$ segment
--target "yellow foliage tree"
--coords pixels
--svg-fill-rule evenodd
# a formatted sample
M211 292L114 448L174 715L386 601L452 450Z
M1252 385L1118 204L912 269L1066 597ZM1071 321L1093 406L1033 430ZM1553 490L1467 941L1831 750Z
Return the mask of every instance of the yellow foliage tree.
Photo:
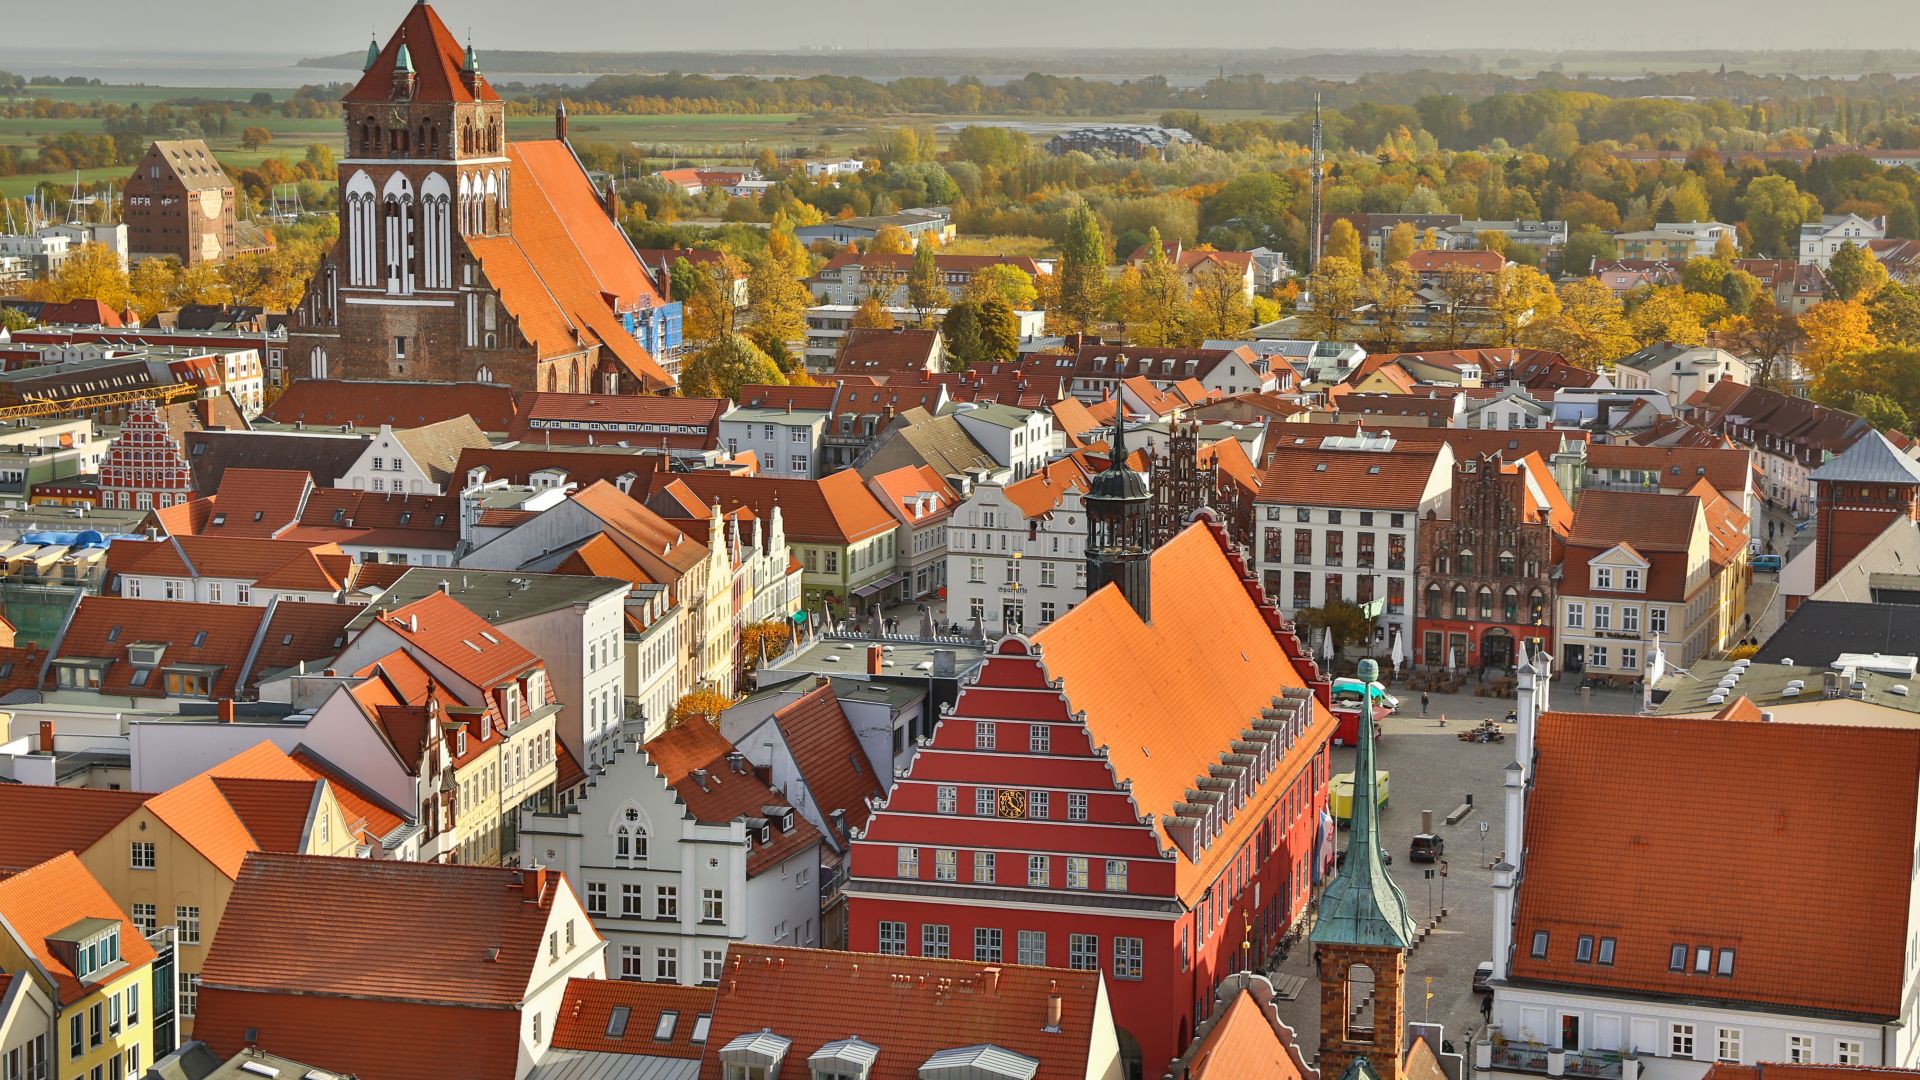
M1403 221L1394 225L1385 241L1384 262L1390 265L1394 264L1405 263L1419 243L1418 233L1411 222Z
M87 243L72 252L54 275L33 284L28 290L29 297L37 300L55 302L89 299L100 301L116 311L124 310L129 305L130 287L128 272L120 268L118 255L102 244Z
M1515 264L1505 267L1496 274L1492 285L1490 308L1496 345L1511 346L1518 343L1526 327L1536 320L1549 320L1559 313L1560 300L1551 281L1544 273L1533 267Z
M914 241L905 231L896 226L887 226L880 229L869 243L866 250L870 254L908 254L914 250Z
M1338 258L1348 260L1358 267L1363 264L1361 239L1357 230L1347 218L1337 218L1329 229L1322 255L1323 259Z
M978 305L997 298L1004 301L1014 310L1035 310L1038 297L1035 279L1016 266L1008 264L994 264L980 269L971 278L961 299Z
M1851 357L1878 348L1879 342L1872 328L1870 314L1865 306L1855 301L1827 301L1813 306L1798 320L1805 341L1798 358L1817 383L1829 367L1842 364Z
M708 688L698 688L686 694L673 704L666 720L666 727L670 729L684 722L695 719L716 726L720 715L734 703L732 699L716 690Z
M1597 278L1588 278L1566 283L1559 288L1559 310L1550 317L1529 323L1521 339L1527 344L1559 352L1570 364L1589 370L1596 370L1604 364L1635 351L1640 346L1624 314L1624 304L1616 294Z
M740 646L745 668L750 671L758 666L763 645L768 659L775 658L785 653L789 647L792 639L792 624L784 620L769 620L764 622L749 624L740 631Z
M869 329L893 329L898 325L892 314L877 297L869 296L858 305L854 313L852 325L856 328Z
M1628 323L1636 339L1643 344L1659 341L1668 341L1685 345L1700 345L1706 340L1706 327L1698 307L1689 300L1701 294L1689 294L1677 286L1660 286L1652 289L1637 301L1628 317Z
M179 263L171 258L147 258L133 265L129 278L131 307L145 319L149 319L166 308L177 284Z

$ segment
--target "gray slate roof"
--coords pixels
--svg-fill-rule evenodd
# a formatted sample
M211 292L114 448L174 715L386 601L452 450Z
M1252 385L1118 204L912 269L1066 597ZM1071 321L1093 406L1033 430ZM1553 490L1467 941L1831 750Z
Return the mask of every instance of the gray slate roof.
M1920 484L1920 463L1906 456L1878 431L1871 431L1845 451L1812 472L1810 478L1817 481L1857 482L1879 484Z

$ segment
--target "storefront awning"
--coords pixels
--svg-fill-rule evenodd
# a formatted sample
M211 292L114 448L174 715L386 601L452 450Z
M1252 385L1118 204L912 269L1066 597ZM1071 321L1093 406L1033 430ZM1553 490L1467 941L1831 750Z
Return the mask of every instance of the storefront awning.
M853 595L862 598L871 596L883 590L904 580L904 575L898 574L892 574L851 590Z

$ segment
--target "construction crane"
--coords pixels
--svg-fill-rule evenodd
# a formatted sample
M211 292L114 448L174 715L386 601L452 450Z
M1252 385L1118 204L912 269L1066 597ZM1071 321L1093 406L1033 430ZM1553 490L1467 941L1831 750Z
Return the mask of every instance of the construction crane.
M68 398L47 398L24 394L21 403L0 407L0 422L19 419L72 414L76 415L135 404L143 400L151 400L157 405L165 405L199 396L200 387L190 383L176 383L170 385L119 391Z

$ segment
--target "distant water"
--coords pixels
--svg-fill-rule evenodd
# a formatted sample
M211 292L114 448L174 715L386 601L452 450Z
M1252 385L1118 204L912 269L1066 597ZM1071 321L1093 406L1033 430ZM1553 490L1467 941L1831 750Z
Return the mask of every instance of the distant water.
M0 69L24 76L85 77L116 85L269 89L294 89L304 85L356 81L360 70L295 66L300 54L174 52L160 51L123 53L57 45L29 49L0 45ZM575 74L560 75L502 74L496 81L583 85L595 76Z

